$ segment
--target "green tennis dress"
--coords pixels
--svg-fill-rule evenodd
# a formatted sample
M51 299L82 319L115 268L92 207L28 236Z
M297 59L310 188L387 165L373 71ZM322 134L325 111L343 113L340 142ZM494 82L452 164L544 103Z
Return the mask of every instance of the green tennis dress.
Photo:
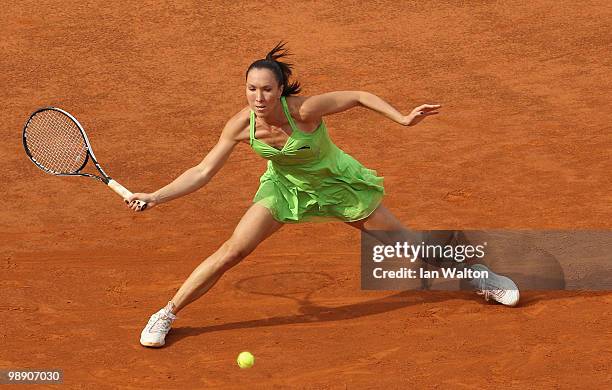
M281 150L255 138L255 113L250 111L250 145L257 154L268 160L267 169L260 179L260 186L253 201L268 208L276 220L285 223L293 223L311 221L338 220L347 222L360 220L367 217L378 207L384 195L383 178L378 176L376 171L368 169L336 146L331 140L323 120L313 133L302 132L296 125L290 114L285 97L281 97L283 110L293 131Z

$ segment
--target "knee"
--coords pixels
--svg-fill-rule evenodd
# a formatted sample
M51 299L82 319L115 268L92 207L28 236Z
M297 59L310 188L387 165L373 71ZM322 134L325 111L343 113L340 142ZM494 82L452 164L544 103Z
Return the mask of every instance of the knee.
M248 255L248 251L243 246L236 243L231 240L227 240L222 246L222 254L219 259L218 264L219 268L225 271L231 268L236 265Z
M459 231L449 230L428 230L423 233L424 242L429 245L439 245L441 246L452 245L455 246L456 242L457 235Z

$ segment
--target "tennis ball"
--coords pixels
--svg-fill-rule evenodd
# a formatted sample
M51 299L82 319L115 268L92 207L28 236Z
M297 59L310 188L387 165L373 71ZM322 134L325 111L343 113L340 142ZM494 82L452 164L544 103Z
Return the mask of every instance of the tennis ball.
M253 366L254 364L255 359L253 355L249 352L245 351L239 354L237 358L237 363L240 368L249 368Z

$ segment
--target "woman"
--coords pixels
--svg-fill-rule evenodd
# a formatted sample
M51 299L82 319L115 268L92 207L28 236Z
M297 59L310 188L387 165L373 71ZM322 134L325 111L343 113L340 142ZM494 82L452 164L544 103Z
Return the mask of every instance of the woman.
M358 106L369 108L404 126L414 126L426 118L438 113L439 105L420 105L407 115L403 115L377 96L366 92L351 91L333 92L310 97L296 96L300 90L299 82L290 83L291 65L280 60L288 54L280 42L265 58L252 63L246 71L246 94L248 105L230 119L225 126L217 143L200 164L186 171L171 183L153 193L136 193L128 199L128 207L139 212L137 200L147 202L147 211L158 205L191 193L206 185L225 163L236 145L241 142L248 142L254 151L269 161L252 205L241 219L230 238L196 268L164 308L152 315L141 335L141 345L161 348L177 312L206 293L225 272L240 262L268 237L287 223L332 219L342 221L367 233L381 235L377 231L403 231L406 238L421 241L423 237L406 229L381 202L384 193L383 179L335 146L330 139L322 117ZM496 276L479 281L482 294L505 304L514 305L518 300L518 289L513 293L492 283L506 278ZM376 237L383 241L388 237Z

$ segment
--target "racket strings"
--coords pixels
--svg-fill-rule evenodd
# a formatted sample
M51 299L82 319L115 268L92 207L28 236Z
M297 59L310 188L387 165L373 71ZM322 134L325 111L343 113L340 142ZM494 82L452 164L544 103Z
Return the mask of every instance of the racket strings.
M34 115L26 126L25 141L33 160L45 170L55 174L75 173L82 167L87 157L87 146L79 127L67 116L60 112L53 110L45 110Z

